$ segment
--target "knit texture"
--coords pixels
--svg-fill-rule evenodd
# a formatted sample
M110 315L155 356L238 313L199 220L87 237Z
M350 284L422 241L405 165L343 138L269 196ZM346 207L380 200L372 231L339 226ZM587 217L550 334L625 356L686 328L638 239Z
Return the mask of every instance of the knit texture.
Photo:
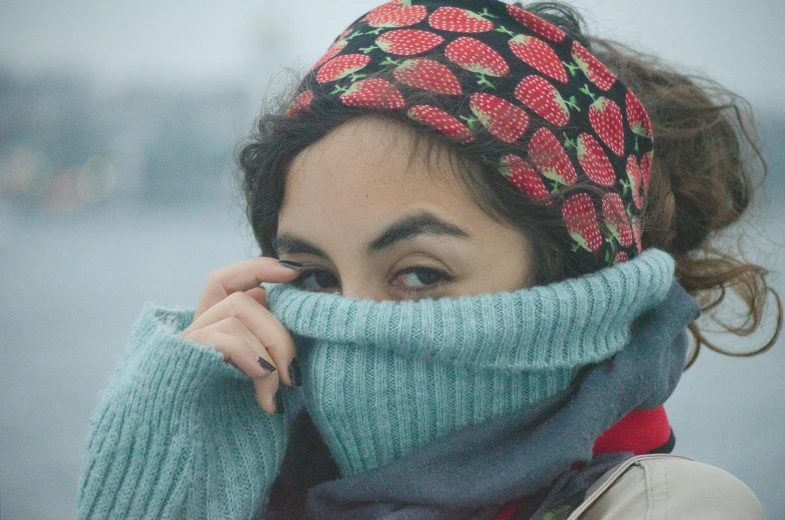
M177 334L193 321L193 310L169 310L147 304L137 322L127 348L100 400L97 410L92 418L78 500L78 518L259 518L266 508L270 489L277 473L286 447L287 427L284 416L266 414L257 404L251 378L223 360L223 356L213 348L186 339Z
M633 259L577 279L512 292L417 301L377 302L323 293L311 293L285 284L267 285L270 309L295 336L303 377L303 389L307 407L344 476L382 467L441 435L531 406L550 397L566 395L581 367L612 357L629 342L631 321L664 300L673 280L674 261L667 253L652 248Z

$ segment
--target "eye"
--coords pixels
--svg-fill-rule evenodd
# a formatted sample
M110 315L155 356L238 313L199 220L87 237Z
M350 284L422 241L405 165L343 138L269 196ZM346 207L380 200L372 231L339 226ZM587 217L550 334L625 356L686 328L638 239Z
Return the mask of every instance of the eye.
M414 291L431 289L450 279L448 274L438 269L426 267L413 267L401 271L396 278L401 280L406 288Z
M302 273L293 283L306 290L316 292L327 291L336 287L340 284L338 280L331 272L324 270L319 270L313 269Z

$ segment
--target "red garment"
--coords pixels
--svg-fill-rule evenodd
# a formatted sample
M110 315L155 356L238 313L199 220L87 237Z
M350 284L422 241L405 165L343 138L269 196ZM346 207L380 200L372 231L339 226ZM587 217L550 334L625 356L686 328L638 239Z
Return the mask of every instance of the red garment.
M651 410L634 410L613 426L600 435L595 442L593 450L594 456L604 453L627 451L639 455L648 453L666 444L671 437L671 429L663 405Z
M621 452L631 452L637 455L649 453L663 446L670 440L671 430L663 405L652 410L634 410L609 429L604 432L596 439L593 449L593 457L604 453ZM521 498L507 503L504 508L495 515L493 520L508 520L516 510L521 502Z

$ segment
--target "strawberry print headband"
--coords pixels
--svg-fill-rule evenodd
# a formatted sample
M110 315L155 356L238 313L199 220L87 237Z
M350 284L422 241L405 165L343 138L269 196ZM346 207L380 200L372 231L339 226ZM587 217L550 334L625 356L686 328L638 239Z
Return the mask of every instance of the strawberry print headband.
M354 110L404 111L411 120L468 145L482 132L500 141L503 152L498 159L498 170L524 195L548 205L560 206L564 224L574 242L572 252L598 268L622 262L641 253L641 218L651 170L653 144L651 123L641 102L615 75L583 46L559 28L522 8L496 0L392 0L368 12L345 30L305 76L285 116L294 117L318 103L333 103ZM591 184L592 189L560 197L560 187ZM431 94L429 103L419 103L417 92Z

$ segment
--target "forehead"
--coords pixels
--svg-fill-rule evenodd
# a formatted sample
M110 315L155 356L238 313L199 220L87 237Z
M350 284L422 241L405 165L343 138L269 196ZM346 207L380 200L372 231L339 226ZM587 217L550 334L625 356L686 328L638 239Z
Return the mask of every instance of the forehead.
M288 171L280 219L281 223L294 214L300 215L311 214L318 210L319 214L339 220L369 212L377 215L418 204L428 204L465 210L468 205L476 205L470 197L460 179L456 161L446 149L436 147L430 150L422 144L417 147L412 131L399 123L373 118L358 118L344 124L297 155Z
M400 123L374 118L351 120L299 154L292 163L287 175L283 201L278 216L278 233L297 237L328 252L332 258L353 252L361 252L393 223L411 215L427 213L473 237L506 235L507 231L475 201L461 175L457 162L446 148L434 148L432 154L426 153L429 147L416 148L413 133Z
M439 177L449 173L453 176L458 172L453 167L452 155L446 148L436 145L429 147L427 140L420 138L409 126L397 121L375 117L363 116L348 121L335 129L327 135L298 154L290 165L287 177L288 183L296 183L306 177L313 181L318 181L310 176L336 176L332 182L371 182L373 173L377 172L383 178L394 178L401 183L406 181L405 174L412 173L416 176L426 175ZM359 167L365 173L358 179L350 177Z

